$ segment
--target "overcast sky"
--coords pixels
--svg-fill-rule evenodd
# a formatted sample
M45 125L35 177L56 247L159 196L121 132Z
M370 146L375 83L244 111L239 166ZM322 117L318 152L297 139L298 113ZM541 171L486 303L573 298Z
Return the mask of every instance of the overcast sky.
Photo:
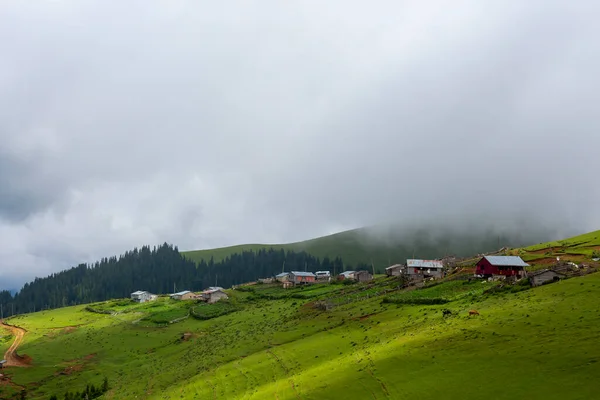
M581 232L600 228L600 129L600 26L597 22L598 1L327 1L56 1L38 2L5 0L0 10L0 288L20 286L25 280L146 244L173 243L186 250L252 242L290 242L384 221L427 220L478 213L484 220L506 222L527 214L547 223L574 227Z

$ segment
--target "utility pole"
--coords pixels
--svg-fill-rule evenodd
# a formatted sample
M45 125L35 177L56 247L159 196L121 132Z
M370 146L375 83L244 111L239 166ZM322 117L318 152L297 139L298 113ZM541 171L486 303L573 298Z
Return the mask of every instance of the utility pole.
M374 264L372 258L371 260L372 270L373 276L375 275Z
M305 260L305 272L307 272L307 263Z
M282 265L282 273L286 272L285 271L285 258Z
M3 304L0 303L0 320L3 320L4 319L3 314Z
M218 274L216 274L215 277L215 287L217 287L218 279Z

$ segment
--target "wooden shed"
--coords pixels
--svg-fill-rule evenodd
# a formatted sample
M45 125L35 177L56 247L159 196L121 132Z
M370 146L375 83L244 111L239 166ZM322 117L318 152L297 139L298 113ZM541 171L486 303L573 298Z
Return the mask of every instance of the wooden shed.
M313 283L316 281L316 277L314 273L308 272L292 271L289 275L289 281L290 281L295 284L300 284Z
M172 294L170 298L174 300L192 300L198 298L199 296L192 292L187 290Z
M557 281L566 277L567 276L563 274L549 269L543 269L545 270L536 271L529 274L530 282L532 286L539 286L553 281Z
M372 280L373 279L373 275L367 271L363 270L355 272L354 277L355 280L359 282L367 282Z
M400 276L402 275L404 270L404 266L401 264L396 264L386 268L385 271L387 276Z

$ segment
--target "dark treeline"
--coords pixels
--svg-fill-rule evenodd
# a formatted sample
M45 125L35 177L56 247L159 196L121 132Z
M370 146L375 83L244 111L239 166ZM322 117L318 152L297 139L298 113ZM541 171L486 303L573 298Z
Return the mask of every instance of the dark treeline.
M249 251L234 254L217 263L212 260L196 263L186 258L172 245L164 244L153 248L147 246L127 252L119 257L105 258L93 264L85 264L42 278L36 278L33 282L25 284L21 290L13 296L7 291L0 291L0 308L4 317L47 309L117 298L129 297L130 293L137 290L145 290L159 294L171 293L175 291L187 290L198 291L210 286L219 286L226 287L274 275L281 272L294 270L314 272L318 270L328 270L334 273L341 273L345 266L340 258L322 260L304 252L264 249L257 252ZM358 265L358 269L369 269L364 265Z

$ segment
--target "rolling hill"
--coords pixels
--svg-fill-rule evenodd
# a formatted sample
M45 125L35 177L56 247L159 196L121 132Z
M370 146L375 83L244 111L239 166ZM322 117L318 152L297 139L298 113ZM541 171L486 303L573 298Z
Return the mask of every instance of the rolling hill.
M596 273L532 289L520 285L504 289L494 282L451 281L417 290L395 290L397 280L382 277L369 284L323 285L285 290L272 285L260 285L230 292L230 300L224 304L206 305L160 298L155 303L133 304L126 300L116 300L18 316L6 321L27 330L18 351L22 364L5 368L0 383L0 399L18 398L23 390L27 399L63 398L65 392L82 392L88 384L98 387L107 377L109 390L102 398L119 399L143 398L150 399L325 399L406 398L435 399L594 398L597 389L596 378L600 372L600 352L595 344L600 337L600 274ZM327 312L314 307L318 301L327 299L334 307ZM13 339L5 327L9 340L0 341L0 350L6 350ZM480 315L469 316L470 309L477 309ZM442 310L450 310L451 316L444 316Z
M600 335L600 272L530 289L525 280L513 285L487 281L447 279L421 288L403 288L396 278L378 277L372 282L346 285L341 282L284 289L275 284L254 285L228 291L229 300L214 304L174 301L165 296L152 303L136 304L125 298L10 317L0 329L0 352L6 352L10 365L1 371L0 394L1 399L21 398L21 393L30 399L64 398L65 392L81 392L94 385L97 390L107 377L108 392L100 398L192 399L196 398L231 399L322 399L407 398L434 399L593 398L597 392L596 377L600 372L600 352L596 345ZM550 242L512 251L528 256L547 251L591 259L599 244L599 231L555 242ZM470 310L477 310L480 315L470 316Z
M196 262L213 259L218 262L233 254L243 251L266 249L271 248L306 252L317 257L341 257L349 268L360 263L369 264L374 263L376 271L382 272L385 267L395 263L400 263L411 257L429 259L452 255L462 257L496 250L502 247L520 247L556 239L556 231L534 227L522 227L503 229L483 227L476 224L465 224L460 229L441 222L439 226L433 224L420 227L390 225L356 229L300 242L285 244L249 244L203 250L185 251L184 256Z

